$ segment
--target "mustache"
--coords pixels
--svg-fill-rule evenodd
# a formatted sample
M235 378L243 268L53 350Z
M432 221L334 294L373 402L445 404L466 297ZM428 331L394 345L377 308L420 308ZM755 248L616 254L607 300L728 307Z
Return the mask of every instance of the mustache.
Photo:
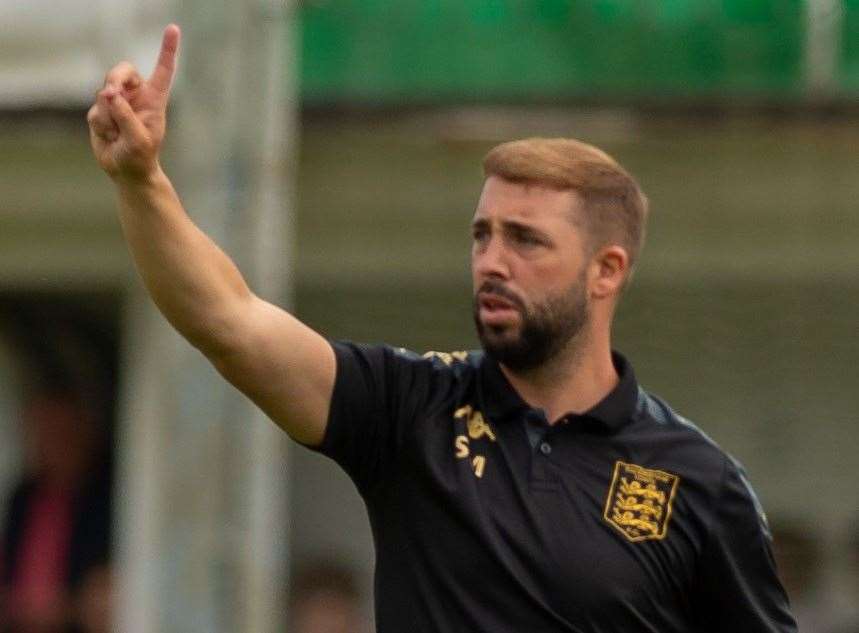
M475 300L483 293L492 294L504 298L513 304L521 310L525 311L525 305L523 300L517 295L503 284L497 281L486 280L479 288L475 294Z

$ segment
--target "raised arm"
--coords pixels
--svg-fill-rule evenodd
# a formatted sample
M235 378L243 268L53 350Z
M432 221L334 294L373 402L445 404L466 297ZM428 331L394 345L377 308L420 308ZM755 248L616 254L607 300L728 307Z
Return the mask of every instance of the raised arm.
M322 443L336 371L333 349L324 338L285 311L255 296L230 258L194 224L184 210L178 196L159 163L159 152L165 132L166 112L180 38L179 28L173 24L166 28L157 64L150 78L144 80L130 63L120 63L107 74L104 86L87 116L92 147L98 162L114 181L119 195L121 226L138 270L149 293L169 322L193 345L203 352L225 378L247 395L295 439L310 446Z

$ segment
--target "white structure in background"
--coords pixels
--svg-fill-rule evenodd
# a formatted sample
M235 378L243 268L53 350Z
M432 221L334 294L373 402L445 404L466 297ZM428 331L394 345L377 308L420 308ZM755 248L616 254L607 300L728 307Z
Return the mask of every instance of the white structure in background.
M274 633L283 629L283 600L288 534L286 437L257 408L219 377L198 352L177 337L146 297L138 296L131 311L119 434L124 440L120 463L120 557L123 598L115 628L126 633ZM245 0L212 4L205 0L185 0L169 18L184 27L181 60L174 86L175 107L167 146L175 149L171 174L193 219L235 259L253 288L261 295L282 305L289 288L291 189L286 183L293 160L295 107L287 47L290 16L284 3ZM146 57L155 59L157 43Z
M283 630L283 599L288 537L286 436L215 373L195 350L171 331L135 282L127 310L124 339L122 389L118 419L117 557L121 596L114 629L126 633L274 633ZM0 0L0 109L25 111L36 108L88 108L108 68L121 59L131 60L148 76L155 61L163 28L169 20L181 24L184 33L167 146L176 152L167 158L174 179L193 218L235 258L256 292L282 305L290 287L289 244L292 190L286 183L293 172L295 108L288 35L291 1L238 0L228 3L121 0ZM12 386L0 345L0 384ZM11 430L0 426L0 437L9 438Z
M38 107L88 107L95 91L102 83L106 65L115 60L118 53L143 67L153 62L145 57L158 42L168 9L168 0L0 0L0 23L4 26L0 46L0 108L11 109Z

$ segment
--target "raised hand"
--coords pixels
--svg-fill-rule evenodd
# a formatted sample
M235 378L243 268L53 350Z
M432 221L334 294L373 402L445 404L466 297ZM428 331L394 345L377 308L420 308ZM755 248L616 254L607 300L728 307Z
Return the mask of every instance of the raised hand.
M121 62L107 73L105 82L87 116L93 152L102 168L115 180L133 180L144 179L158 169L158 157L166 126L166 113L180 39L180 28L172 23L164 31L160 53L154 71L148 80L142 78L135 67L127 62Z

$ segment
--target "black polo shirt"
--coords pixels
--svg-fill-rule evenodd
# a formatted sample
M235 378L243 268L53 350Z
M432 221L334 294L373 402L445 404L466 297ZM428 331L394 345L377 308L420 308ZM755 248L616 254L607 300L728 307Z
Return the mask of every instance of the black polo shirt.
M375 594L377 629L380 633L706 633L784 633L797 631L775 572L765 520L741 467L695 427L638 386L629 364L618 354L613 357L621 381L605 399L584 415L569 414L550 427L541 411L530 408L509 384L496 362L480 352L419 355L399 349L336 343L337 375L326 434L318 450L336 460L354 480L368 508L376 549Z

